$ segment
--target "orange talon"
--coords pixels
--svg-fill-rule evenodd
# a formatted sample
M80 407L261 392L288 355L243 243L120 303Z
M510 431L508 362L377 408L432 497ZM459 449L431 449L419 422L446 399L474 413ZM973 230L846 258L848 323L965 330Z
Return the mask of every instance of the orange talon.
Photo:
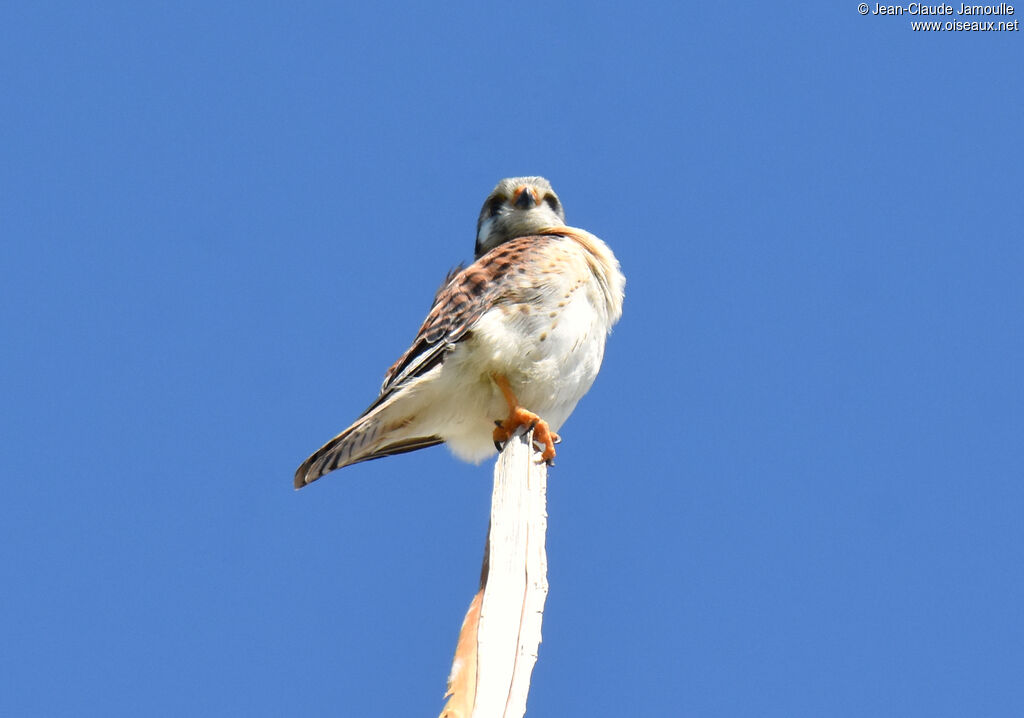
M496 445L502 444L508 440L520 426L530 426L534 432L534 441L544 447L541 458L551 466L556 454L554 445L562 440L551 428L548 423L536 414L520 406L518 400L513 393L506 377L499 374L491 374L492 379L502 392L509 407L509 416L504 422L496 422L497 426L492 435Z

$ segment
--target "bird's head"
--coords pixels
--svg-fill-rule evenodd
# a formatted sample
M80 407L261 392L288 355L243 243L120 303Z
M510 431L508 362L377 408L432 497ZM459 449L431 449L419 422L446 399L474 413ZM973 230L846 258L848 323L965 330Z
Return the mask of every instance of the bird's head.
M544 230L564 226L565 220L564 211L557 195L546 178L534 176L507 178L500 181L484 202L478 221L475 255L478 259L492 249L514 238L529 235Z

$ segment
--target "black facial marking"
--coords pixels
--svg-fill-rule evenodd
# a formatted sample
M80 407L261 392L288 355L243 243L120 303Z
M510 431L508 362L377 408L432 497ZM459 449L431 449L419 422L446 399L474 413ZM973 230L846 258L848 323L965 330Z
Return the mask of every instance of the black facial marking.
M499 195L491 198L487 203L486 213L488 218L492 218L499 214L501 207L505 202L505 198Z

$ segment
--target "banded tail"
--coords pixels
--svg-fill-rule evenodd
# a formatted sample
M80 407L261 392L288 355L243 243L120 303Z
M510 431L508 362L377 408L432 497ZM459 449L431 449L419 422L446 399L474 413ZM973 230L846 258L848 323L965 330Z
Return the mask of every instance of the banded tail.
M416 436L414 430L410 430L412 417L401 417L397 420L391 420L387 415L391 404L385 403L374 408L366 413L353 424L312 454L296 471L294 485L297 490L338 468L361 462L416 450L443 443L443 439L436 436Z

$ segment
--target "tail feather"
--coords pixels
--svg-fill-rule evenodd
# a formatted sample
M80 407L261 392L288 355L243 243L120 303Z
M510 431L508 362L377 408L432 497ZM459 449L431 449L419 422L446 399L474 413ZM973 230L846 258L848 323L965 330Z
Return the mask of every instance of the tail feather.
M438 436L416 436L408 430L412 420L407 418L397 421L382 421L381 412L372 411L359 419L351 426L328 442L308 458L296 471L294 482L295 489L299 489L332 471L352 464L432 446L444 442Z

